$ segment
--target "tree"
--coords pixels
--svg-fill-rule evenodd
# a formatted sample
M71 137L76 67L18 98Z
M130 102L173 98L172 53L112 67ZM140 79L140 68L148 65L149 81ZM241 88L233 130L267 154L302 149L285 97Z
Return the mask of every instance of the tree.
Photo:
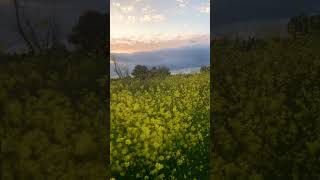
M203 66L200 68L200 72L209 72L210 70L210 66Z
M148 77L151 77L164 76L170 75L170 69L168 67L164 66L161 66L157 67L152 67L148 72Z
M132 75L136 78L142 79L146 79L148 76L148 74L149 72L147 67L143 65L136 65L132 72Z
M79 50L91 51L95 52L99 54L104 53L106 53L107 45L107 27L108 21L107 14L103 14L99 12L93 11L88 11L82 15L79 19L77 24L73 27L72 32L68 37L70 42L75 45L78 49Z
M121 67L119 66L118 61L116 57L112 55L111 58L111 63L115 64L114 65L114 71L117 75L119 79L123 79L128 77L130 76L129 71L129 69L128 68L123 66Z
M24 28L21 16L21 8L19 3L18 0L15 0L13 1L14 5L15 13L17 25L18 31L20 35L23 39L27 46L30 52L33 53L35 52L35 48L32 42L27 33L25 28Z
M315 15L310 17L311 29L312 32L319 33L320 29L320 15Z
M59 25L53 15L50 15L50 17L43 19L39 21L31 21L25 12L25 5L20 5L20 0L14 0L13 3L15 11L16 20L18 32L24 41L28 49L31 54L40 53L49 49L62 50L66 50L65 46L61 42L61 36L60 29Z
M310 28L309 17L304 15L299 15L301 16L298 16L291 18L287 26L288 26L288 33L295 38L296 38L300 35L305 35L309 33L310 32Z
M170 69L168 67L164 66L159 66L157 70L157 74L161 76L165 76L170 75Z

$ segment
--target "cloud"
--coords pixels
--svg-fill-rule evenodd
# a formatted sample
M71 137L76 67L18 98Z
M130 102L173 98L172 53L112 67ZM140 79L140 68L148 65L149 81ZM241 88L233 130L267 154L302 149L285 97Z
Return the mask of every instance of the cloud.
M117 9L120 13L127 14L131 12L134 12L132 11L136 8L132 5L124 5L118 2L115 1L111 3L113 8L113 9Z
M150 7L152 6L148 5L146 5L141 8L141 9L143 13L154 13L157 11L154 9Z
M199 8L199 12L202 13L210 13L210 3L209 2L207 3L203 3Z
M113 0L113 2L111 2L112 6L112 11L111 16L112 22L116 23L117 24L138 24L151 23L155 23L163 21L166 19L165 15L160 13L154 8L152 8L149 4L139 3L146 0L125 1L124 0L120 1Z
M112 2L112 6L116 7L120 7L122 5L120 3Z
M134 16L129 15L128 17L127 15L127 23L135 23L136 21L136 17Z
M175 48L188 45L203 44L208 44L210 43L209 39L209 35L197 34L191 35L193 34L187 35L176 35L174 36L166 34L156 34L158 35L154 35L139 37L140 36L135 37L119 38L115 38L111 39L111 52L125 52L129 53L145 51L152 51L167 48Z
M183 8L187 6L189 2L186 0L176 0L178 4L179 9L180 8Z
M134 6L122 6L124 7L120 7L121 12L125 13L129 13L133 11L134 10Z
M145 22L160 22L164 20L165 20L165 16L161 14L145 14L141 17L140 18L140 22L144 23Z

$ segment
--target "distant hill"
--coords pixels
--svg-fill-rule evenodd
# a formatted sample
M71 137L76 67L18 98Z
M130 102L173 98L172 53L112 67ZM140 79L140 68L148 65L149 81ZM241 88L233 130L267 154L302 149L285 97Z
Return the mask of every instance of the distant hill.
M198 45L188 46L177 48L162 49L160 50L147 52L129 53L113 53L112 55L116 56L118 60L118 65L126 67L129 69L130 73L134 67L139 64L149 66L149 67L154 66L159 66L163 65L168 67L174 71L184 69L200 67L206 65L210 65L210 48L209 44L207 45ZM115 75L114 71L114 67L111 63L110 69L111 75Z

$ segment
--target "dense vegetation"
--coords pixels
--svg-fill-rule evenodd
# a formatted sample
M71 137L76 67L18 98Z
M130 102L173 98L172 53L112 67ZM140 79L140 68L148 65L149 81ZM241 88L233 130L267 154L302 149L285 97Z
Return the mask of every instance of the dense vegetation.
M162 76L162 77L170 75L170 71L168 67L164 66L154 67L148 68L147 66L141 65L136 65L131 74L132 74L133 77L136 78L143 80L149 78L155 77L159 77Z
M0 53L0 132L1 142L0 179L9 180L19 180L30 179L34 180L53 179L69 180L78 179L106 179L108 171L108 155L107 106L108 62L105 52L106 42L106 15L90 11L79 18L79 22L74 27L70 37L70 42L76 45L76 49L71 51L60 45L56 38L53 45L37 48L36 52L32 47L26 54L12 54ZM92 35L99 36L95 39Z
M317 34L308 34L303 36L286 39L280 38L265 40L243 41L219 40L215 41L212 51L213 57L212 61L213 67L212 76L213 88L211 109L213 114L212 138L211 179L319 179L320 175L320 94L320 40Z
M294 39L279 38L266 40L251 39L247 41L218 40L213 43L212 53L211 78L213 87L211 95L212 101L209 105L209 70L204 67L201 74L188 75L145 78L114 80L111 84L111 151L112 175L117 179L136 179L141 178L158 179L207 179L209 170L211 179L319 179L320 164L320 37L315 34L310 34L303 28L304 34L293 33ZM50 51L39 54L11 55L0 53L0 95L1 179L67 179L105 179L108 173L107 154L108 144L106 126L108 117L106 95L108 62L99 48L94 47L89 51L74 52L60 51ZM209 106L212 112L211 141L211 168L209 169ZM77 29L72 39L80 36ZM300 28L300 19L294 27Z
M111 165L113 177L119 179L208 179L209 157L209 108L210 88L209 73L205 73L188 75L163 76L150 78L142 81L138 79L120 80L111 81Z
M14 179L105 179L107 171L106 156L102 149L107 149L106 136L106 87L106 62L104 57L94 57L76 53L68 56L61 55L25 56L7 56L7 62L1 62L0 71L0 108L1 114L0 118L1 126L1 161L2 165L1 174L2 178L7 180Z

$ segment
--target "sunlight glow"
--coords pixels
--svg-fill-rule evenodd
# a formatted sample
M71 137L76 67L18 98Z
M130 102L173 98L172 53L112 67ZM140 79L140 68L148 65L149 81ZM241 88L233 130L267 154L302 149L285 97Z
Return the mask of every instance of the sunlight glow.
M205 43L209 41L210 31L210 9L209 0L164 0L160 1L152 0L111 0L111 52L121 52L126 53L142 51L150 51L158 49L176 47L190 45L196 43Z

